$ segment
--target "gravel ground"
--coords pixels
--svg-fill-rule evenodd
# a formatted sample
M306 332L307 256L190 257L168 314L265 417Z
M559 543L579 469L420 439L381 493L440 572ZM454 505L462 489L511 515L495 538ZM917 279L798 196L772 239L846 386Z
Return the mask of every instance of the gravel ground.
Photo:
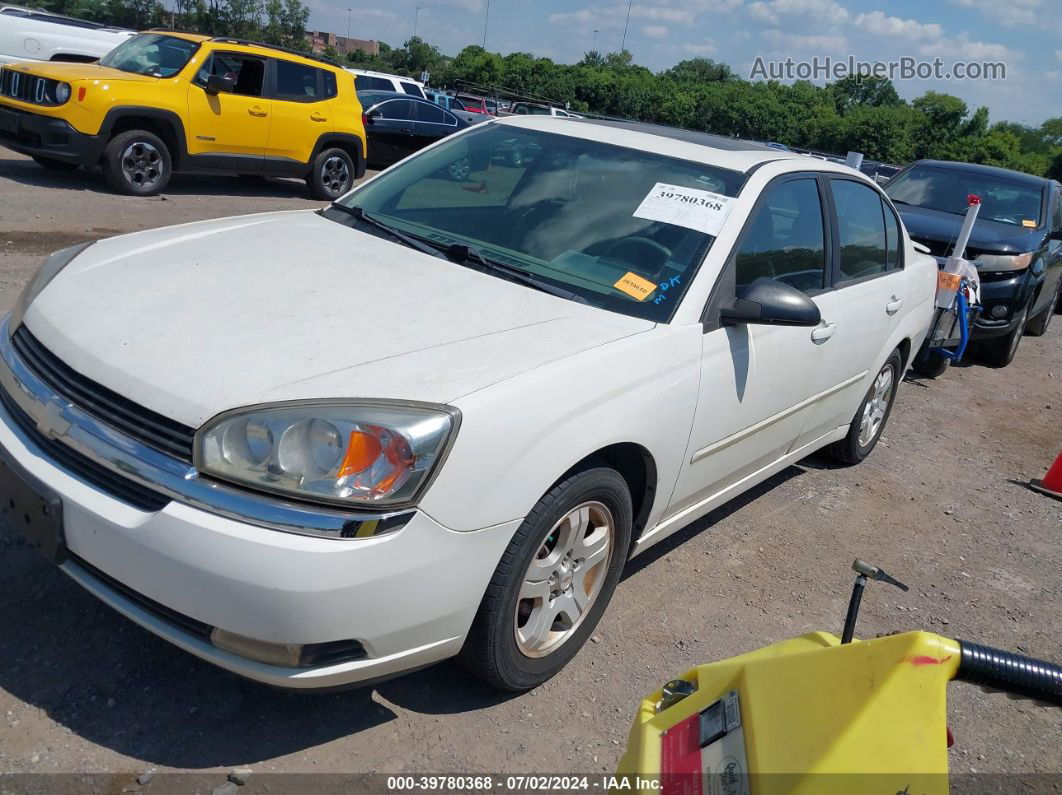
M815 629L841 630L854 556L870 560L912 586L909 594L875 583L864 600L860 634L922 628L1062 661L1062 504L1034 493L1023 484L1043 473L1062 447L1062 321L1043 338L1025 337L1014 365L998 371L973 362L954 368L938 381L906 381L883 439L872 456L857 468L838 468L817 455L787 471L634 560L596 634L566 671L536 691L516 697L491 692L448 663L365 690L327 695L289 694L240 680L170 646L107 609L46 563L5 528L0 529L0 772L108 773L115 792L149 769L200 772L195 788L221 786L232 768L250 767L258 777L273 772L590 772L614 770L638 699L687 667ZM0 150L0 309L6 310L44 253L80 240L199 219L313 205L300 182L177 177L164 198L145 200L112 195L97 174L48 174L26 159ZM950 753L953 773L1062 773L1062 713L953 684L948 713L957 741Z

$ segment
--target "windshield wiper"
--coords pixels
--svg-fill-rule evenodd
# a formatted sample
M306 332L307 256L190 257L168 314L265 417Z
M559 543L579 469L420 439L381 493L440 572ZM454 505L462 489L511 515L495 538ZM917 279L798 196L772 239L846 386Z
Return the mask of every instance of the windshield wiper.
M449 258L462 264L472 261L490 271L503 274L508 278L549 294L584 304L590 304L585 297L574 292L551 284L536 278L527 272L521 269L498 260L486 257L479 250L464 244L454 243L445 248L445 252Z
M365 212L361 206L355 206L351 207L334 202L330 207L337 209L367 224L386 232L396 239L417 250L436 257L447 258L444 254L435 247L406 234Z

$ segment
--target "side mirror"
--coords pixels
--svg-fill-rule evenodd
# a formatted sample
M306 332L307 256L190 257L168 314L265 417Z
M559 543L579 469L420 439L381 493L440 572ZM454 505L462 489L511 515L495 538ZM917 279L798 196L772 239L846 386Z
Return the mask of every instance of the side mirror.
M214 75L210 75L207 79L205 87L205 92L209 95L216 95L220 93L230 93L234 90L235 84L235 80L229 77Z
M720 320L723 325L758 324L813 327L819 325L821 316L818 306L805 294L794 287L774 279L760 277L747 287L732 304L721 309Z

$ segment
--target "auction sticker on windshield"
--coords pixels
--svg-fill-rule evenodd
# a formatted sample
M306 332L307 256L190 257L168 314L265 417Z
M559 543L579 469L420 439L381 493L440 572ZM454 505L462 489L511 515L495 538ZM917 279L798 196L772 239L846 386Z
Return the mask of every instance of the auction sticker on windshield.
M628 272L615 283L613 287L640 301L644 300L655 291L656 285L652 282L632 272Z
M657 183L633 213L634 217L667 223L716 236L732 208L732 198L713 192L661 183Z

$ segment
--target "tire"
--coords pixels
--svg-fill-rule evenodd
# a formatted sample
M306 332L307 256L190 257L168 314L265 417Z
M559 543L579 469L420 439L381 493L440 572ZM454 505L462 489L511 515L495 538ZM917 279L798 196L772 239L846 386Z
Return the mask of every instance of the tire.
M1059 297L1062 292L1062 277L1060 277L1053 299L1034 319L1029 322L1024 332L1030 336L1036 337L1043 336L1049 328L1059 302Z
M498 688L518 692L535 688L559 672L576 654L594 630L615 589L627 557L632 531L632 502L625 480L614 470L597 464L566 477L537 502L511 540L491 579L458 661L476 676ZM580 606L578 592L588 599Z
M306 181L310 191L315 199L333 201L346 193L352 188L355 177L355 164L347 152L338 148L331 148L322 151L317 155Z
M472 170L472 165L471 160L466 156L454 161L444 169L444 172L449 179L456 182L462 182L467 180Z
M876 445L888 421L895 399L901 375L902 362L898 351L894 351L879 372L855 414L846 437L826 448L827 454L845 464L851 465L858 464L870 454ZM883 385L883 379L887 379L888 383Z
M31 157L35 163L48 170L66 172L77 170L81 166L77 163L72 163L43 156L35 155Z
M172 160L167 145L155 134L142 130L131 130L117 135L105 147L103 155L103 171L108 184L117 192L137 196L149 196L157 194L165 188L172 175Z
M983 361L990 366L996 368L1003 368L1008 366L1014 359L1026 326L1029 308L1029 304L1025 304L1014 327L1009 333L1001 337L982 343L980 355Z
M951 359L939 353L922 349L914 359L911 365L911 369L917 374L925 378L935 379L941 376L950 367Z

